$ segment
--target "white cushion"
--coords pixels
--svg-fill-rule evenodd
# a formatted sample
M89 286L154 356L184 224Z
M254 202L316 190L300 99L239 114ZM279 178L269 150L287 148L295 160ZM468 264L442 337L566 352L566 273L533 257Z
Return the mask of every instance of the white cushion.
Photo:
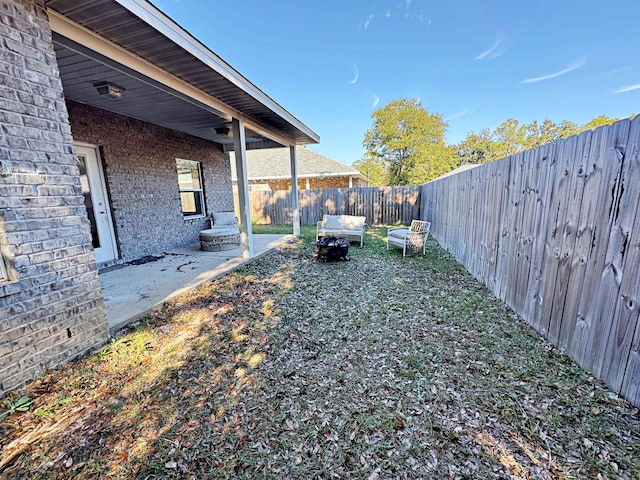
M237 221L234 212L217 212L213 214L213 225L218 226L237 226Z
M391 237L401 239L406 239L406 238L409 233L409 229L396 229L388 232L388 237Z
M325 215L324 218L324 223L323 227L326 229L342 229L343 227L343 221L342 216L332 215Z
M239 233L239 229L231 227L221 227L215 228L199 231L199 236L201 239L206 238L212 238L220 236L234 235Z
M366 221L366 217L354 216L346 216L344 220L344 228L347 230L362 230Z

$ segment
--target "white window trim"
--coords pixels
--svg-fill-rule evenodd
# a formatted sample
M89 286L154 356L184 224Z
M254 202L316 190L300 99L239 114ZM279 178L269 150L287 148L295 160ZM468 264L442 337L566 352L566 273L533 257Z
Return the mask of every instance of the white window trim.
M186 221L189 220L205 218L206 216L206 208L204 194L204 189L202 171L202 162L199 161L181 158L176 158L176 167L178 160L182 161L196 163L198 167L199 178L201 187L200 189L181 189L178 181L179 193L186 192L198 192L200 196L200 202L202 206L202 214L190 215L185 215L181 205L181 211L183 215L183 219Z
M6 271L5 260L1 253L0 255L0 283L7 282L8 282L7 269Z

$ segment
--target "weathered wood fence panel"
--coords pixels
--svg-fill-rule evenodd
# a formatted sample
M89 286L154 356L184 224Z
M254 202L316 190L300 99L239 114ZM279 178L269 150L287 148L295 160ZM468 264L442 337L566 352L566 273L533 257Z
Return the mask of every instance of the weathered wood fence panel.
M429 183L422 187L422 218L432 222L431 230L442 246L451 252L467 269L552 343L637 406L640 402L640 116L631 121L626 120Z
M365 216L369 225L409 224L413 219L421 219L421 186L397 186L393 187L370 187L330 189L300 190L298 196L301 224L313 224L322 219L323 214L341 214ZM250 193L251 217L254 224L292 224L291 191L259 191Z

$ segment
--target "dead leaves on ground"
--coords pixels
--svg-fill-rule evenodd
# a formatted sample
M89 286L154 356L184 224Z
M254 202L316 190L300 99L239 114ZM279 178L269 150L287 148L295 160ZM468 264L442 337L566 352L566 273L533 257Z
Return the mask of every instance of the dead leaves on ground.
M391 478L502 478L525 479L586 478L640 478L640 424L636 411L547 345L431 242L429 252L442 258L402 258L378 245L352 249L350 263L318 264L309 245L292 245L178 299L117 340L99 354L50 373L26 389L35 404L30 412L10 417L1 424L0 476L38 478L353 478L373 480Z

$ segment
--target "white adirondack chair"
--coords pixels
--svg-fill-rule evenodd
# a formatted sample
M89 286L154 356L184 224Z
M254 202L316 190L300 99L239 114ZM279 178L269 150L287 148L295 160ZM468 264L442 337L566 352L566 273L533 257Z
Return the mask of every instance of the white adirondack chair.
M408 248L412 254L421 251L423 256L426 249L426 242L429 232L431 223L426 221L412 220L410 228L405 226L389 228L387 234L387 251L391 245L403 248L403 258L407 253Z

